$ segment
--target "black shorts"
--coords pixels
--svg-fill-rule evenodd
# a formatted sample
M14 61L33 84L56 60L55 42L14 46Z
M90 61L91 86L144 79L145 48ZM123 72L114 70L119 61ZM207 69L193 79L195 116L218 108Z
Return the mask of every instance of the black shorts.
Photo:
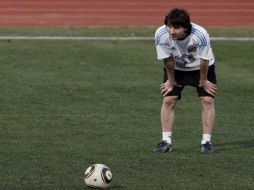
M211 94L207 93L202 87L199 87L200 77L200 70L191 71L187 71L175 70L175 76L176 82L182 87L176 87L165 96L178 96L178 99L181 99L181 91L183 90L184 86L191 86L196 87L197 92L199 97L205 96L209 96L214 98ZM215 84L217 83L216 78L215 68L215 64L209 66L208 75L208 80L213 83ZM166 82L167 80L167 73L165 67L164 70L164 77L163 82Z

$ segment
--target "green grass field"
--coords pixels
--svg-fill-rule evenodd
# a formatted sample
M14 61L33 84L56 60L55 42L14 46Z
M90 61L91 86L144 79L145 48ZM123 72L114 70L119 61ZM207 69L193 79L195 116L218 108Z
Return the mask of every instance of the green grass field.
M253 62L254 42L212 42L214 53L217 59L218 94L216 98L216 105L217 115L213 137L213 141L215 152L211 155L201 155L200 150L201 131L200 114L200 105L194 89L188 87L184 90L182 100L178 103L176 111L177 116L174 128L173 143L173 152L166 154L156 154L151 151L161 138L159 114L162 99L159 88L162 78L162 63L156 60L156 53L153 41L14 41L0 41L0 84L1 88L0 97L1 104L0 111L0 190L77 190L88 189L83 182L83 175L85 168L94 163L104 163L112 169L113 179L111 189L120 190L223 190L254 189L254 149L253 120L254 106L253 102L254 92L254 66ZM86 35L86 30L76 29L62 29L49 31L39 30L28 30L0 29L0 35L58 35L60 30L65 35ZM107 29L107 35L147 35L135 28L134 34L126 33L126 29L122 30ZM253 28L249 32L237 30L228 31L229 36L254 36ZM88 29L98 35L103 35L103 29ZM224 29L221 36L226 36Z

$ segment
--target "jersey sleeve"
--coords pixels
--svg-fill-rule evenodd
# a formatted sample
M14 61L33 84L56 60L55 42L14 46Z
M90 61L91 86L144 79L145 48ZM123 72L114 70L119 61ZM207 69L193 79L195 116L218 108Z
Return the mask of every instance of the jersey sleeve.
M168 40L168 32L166 28L167 27L161 27L156 31L155 36L155 43L157 54L157 58L158 60L162 60L171 56L171 51L169 47Z
M161 45L156 45L157 57L158 60L162 60L171 56L171 54L168 47L164 44L159 44Z
M212 50L210 46L210 40L209 36L207 32L203 32L205 33L199 34L199 45L197 49L197 51L199 58L207 60L213 59L213 55Z

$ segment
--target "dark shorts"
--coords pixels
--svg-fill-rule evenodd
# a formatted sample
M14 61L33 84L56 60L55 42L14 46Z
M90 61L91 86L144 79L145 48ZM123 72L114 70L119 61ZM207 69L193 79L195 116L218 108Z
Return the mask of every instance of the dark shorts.
M209 96L214 98L211 94L207 93L203 88L199 87L200 77L200 70L190 71L185 71L175 70L175 78L177 83L183 87L176 87L165 96L178 96L178 99L181 99L181 91L183 90L184 86L191 86L196 87L197 92L199 97L205 96ZM213 83L217 85L215 69L215 64L210 66L209 65L208 76L208 80ZM166 82L167 80L167 73L165 67L164 70L164 77L163 82Z

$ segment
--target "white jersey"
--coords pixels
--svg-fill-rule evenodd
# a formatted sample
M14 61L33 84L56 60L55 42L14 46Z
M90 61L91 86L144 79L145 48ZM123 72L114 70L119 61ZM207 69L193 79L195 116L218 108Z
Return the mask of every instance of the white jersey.
M210 40L209 35L206 30L202 27L196 24L192 23L192 29L191 34L187 36L184 40L172 40L169 33L166 25L161 26L156 30L155 37L155 42L157 53L157 59L162 60L172 56L175 61L175 70L181 70L185 71L200 70L200 58L207 60L209 60L209 66L214 64L215 62L214 56L210 44Z

